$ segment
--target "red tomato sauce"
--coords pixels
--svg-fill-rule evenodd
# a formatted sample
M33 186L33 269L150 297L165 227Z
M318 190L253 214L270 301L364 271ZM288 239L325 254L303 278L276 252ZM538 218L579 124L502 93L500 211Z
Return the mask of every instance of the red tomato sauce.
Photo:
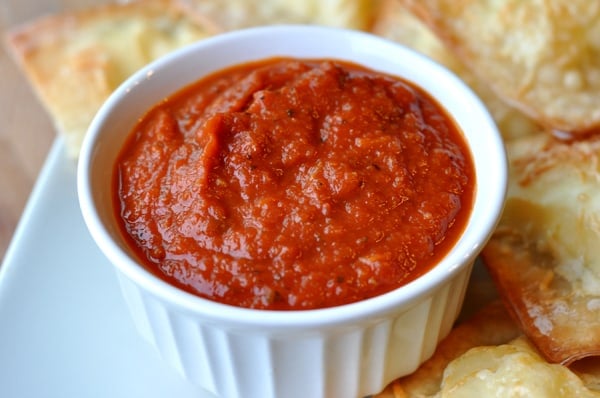
M451 118L429 95L408 82L349 63L330 60L301 60L277 58L233 67L208 76L159 103L143 117L130 136L115 166L114 197L123 231L148 270L180 288L212 300L241 307L278 310L325 308L358 301L391 291L425 273L449 251L464 229L470 215L475 187L474 165L464 138Z

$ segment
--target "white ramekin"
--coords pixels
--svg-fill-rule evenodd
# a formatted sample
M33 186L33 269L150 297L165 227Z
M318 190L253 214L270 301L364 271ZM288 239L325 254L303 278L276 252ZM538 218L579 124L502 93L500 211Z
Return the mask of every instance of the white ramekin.
M170 54L140 70L117 89L97 114L84 141L78 168L78 187L81 210L92 237L116 269L125 299L141 335L156 347L164 359L191 381L220 397L351 398L376 393L394 378L410 373L432 354L437 344L449 331L461 307L473 262L494 229L503 206L506 186L506 160L502 141L491 118L479 100L458 78L432 61L399 45L365 33L328 28L301 26L276 26L233 32L199 42ZM389 293L357 303L324 309L303 311L266 311L232 307L200 298L180 290L154 276L138 264L120 234L114 214L111 193L111 180L116 156L128 133L141 115L167 95L213 71L238 63L274 56L344 59L375 69L400 76L419 85L437 99L455 119L468 141L476 167L476 195L469 224L453 250L428 273L407 285Z

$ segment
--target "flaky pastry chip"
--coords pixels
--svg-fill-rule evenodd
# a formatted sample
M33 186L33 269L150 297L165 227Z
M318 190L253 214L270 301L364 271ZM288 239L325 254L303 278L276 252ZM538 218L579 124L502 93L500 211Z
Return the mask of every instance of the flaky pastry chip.
M451 362L445 369L439 393L434 397L457 398L474 398L487 397L520 398L525 397L548 398L600 398L600 391L594 391L586 386L580 378L566 366L547 363L524 336L505 344L494 346L487 346L475 347Z
M600 361L588 362L575 370L563 365L548 363L519 329L509 316L501 302L497 301L486 306L473 317L460 324L451 331L447 338L442 341L433 356L411 375L396 380L374 398L435 398L526 397L546 398L600 397L598 382L600 375Z
M119 84L135 71L154 59L178 47L206 37L217 29L198 15L192 15L184 10L175 0L140 0L124 4L113 4L43 17L15 28L8 33L8 44L43 104L49 112L58 131L64 135L69 154L76 158L83 137L92 118L105 100Z
M600 137L570 143L560 142L547 135L538 135L509 142L507 146L510 166L506 208L496 231L483 251L483 258L500 293L523 330L545 357L551 362L568 363L586 356L600 355Z
M433 59L451 70L473 89L484 103L494 119L504 139L510 139L532 134L541 131L541 127L535 122L516 108L510 106L464 65L429 28L417 18L398 0L381 0L375 16L372 32L407 46Z
M191 9L199 11L213 20L226 30L231 30L261 25L290 23L295 24L313 24L356 29L367 29L371 22L374 5L374 0L304 0L300 1L280 0L263 0L259 1L245 0L183 0Z
M521 333L517 326L511 319L500 301L494 301L481 309L472 317L454 328L450 333L438 346L433 356L419 367L414 373L394 381L389 387L374 398L432 397L440 391L444 371L449 363L472 348L480 346L504 344L519 336Z
M502 97L549 129L576 134L580 134L600 127L600 23L600 2L583 0L401 0L442 39L455 54Z

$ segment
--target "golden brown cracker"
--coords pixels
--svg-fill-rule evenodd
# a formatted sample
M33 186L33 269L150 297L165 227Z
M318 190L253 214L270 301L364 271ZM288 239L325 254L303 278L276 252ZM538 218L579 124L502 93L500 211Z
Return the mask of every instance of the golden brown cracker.
M509 185L505 210L497 230L483 252L483 258L505 302L527 335L550 362L568 363L586 356L600 355L600 244L600 137L568 143L558 141L547 135L543 134L507 143L510 167Z
M447 397L474 398L493 396L512 397L561 398L581 397L586 398L600 398L600 392L591 390L578 376L565 366L547 363L524 335L508 343L494 346L482 346L473 348L454 360L445 368L439 396Z
M549 129L579 134L597 129L600 125L600 56L600 2L584 0L540 0L532 1L510 0L402 0L421 20L425 22L450 49L500 96Z
M52 117L58 131L64 135L69 153L76 158L85 132L97 110L114 89L132 73L154 59L178 47L206 37L216 29L200 16L185 12L176 0L139 0L124 4L110 4L87 9L46 16L17 27L10 31L7 38L8 44L41 101Z
M368 29L372 20L375 0L304 0L300 1L278 0L253 1L247 0L229 0L225 1L213 0L183 0L191 9L199 11L213 20L220 26L227 30L232 30L262 25L277 24L314 24L355 29Z
M387 392L392 392L397 397L424 397L431 396L440 391L444 370L450 362L472 348L477 346L502 344L508 342L518 336L521 332L509 316L501 302L495 301L485 307L469 320L455 327L437 348L433 356L411 375L399 379L391 384Z
M598 383L600 376L600 362L595 357L592 361L578 363L571 369L563 365L548 363L526 336L523 335L500 301L496 301L485 307L475 316L454 328L446 339L442 341L433 356L411 375L396 380L374 398L410 398L443 397L477 398L487 396L520 397L525 396L546 397L550 398L559 397L567 398L573 396L595 398L599 398Z
M459 58L434 34L432 30L416 17L398 0L382 0L380 6L377 11L372 31L376 34L407 46L431 58L454 72L479 96L490 112L498 126L503 138L507 140L533 134L542 130L541 126L516 108L509 105L501 98L484 82L467 68Z

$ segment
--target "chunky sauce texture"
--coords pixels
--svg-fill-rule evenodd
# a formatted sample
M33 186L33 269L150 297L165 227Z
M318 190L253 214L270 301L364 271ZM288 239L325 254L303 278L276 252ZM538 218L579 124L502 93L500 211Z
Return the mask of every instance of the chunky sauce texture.
M205 78L155 105L135 127L115 166L114 196L123 231L148 269L176 286L211 300L242 307L279 310L324 308L358 301L393 290L426 272L447 253L465 228L471 209L475 186L474 166L463 136L445 110L421 90L406 82L353 64L331 60L301 60L276 58L226 69Z

